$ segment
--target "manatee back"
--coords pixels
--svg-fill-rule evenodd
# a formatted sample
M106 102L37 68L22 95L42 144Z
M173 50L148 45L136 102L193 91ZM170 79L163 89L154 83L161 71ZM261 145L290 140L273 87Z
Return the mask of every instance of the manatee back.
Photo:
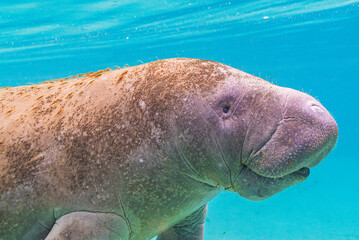
M45 225L73 210L84 209L101 212L113 212L123 216L124 209L128 209L130 222L139 226L144 222L151 222L155 220L151 208L157 207L158 220L164 229L170 221L175 221L181 215L189 214L178 208L173 208L162 221L164 210L175 204L186 205L187 212L196 204L206 202L206 197L213 189L209 188L202 192L193 189L192 185L198 187L201 183L193 183L193 179L180 180L182 176L178 170L184 163L168 157L169 138L173 132L169 132L173 118L185 116L181 121L191 121L186 108L191 105L191 98L202 92L210 93L225 77L221 71L215 71L218 63L193 59L170 59L124 69L109 70L87 74L81 77L66 81L57 81L29 86L24 86L0 90L0 180L0 235L9 238L17 238L29 230L38 219L45 219ZM183 200L171 203L163 193L167 192L171 195L178 182L187 183L180 192L176 192ZM159 231L148 225L140 230L148 233ZM142 164L136 153L147 156L146 164ZM137 198L134 193L143 194ZM217 188L211 197L218 193ZM137 207L142 204L142 208Z

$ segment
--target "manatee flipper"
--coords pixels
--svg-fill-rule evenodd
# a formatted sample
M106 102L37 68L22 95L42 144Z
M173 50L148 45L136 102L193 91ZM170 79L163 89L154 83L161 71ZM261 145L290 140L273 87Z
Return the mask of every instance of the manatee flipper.
M79 239L86 240L129 240L130 231L125 219L118 215L111 213L106 213L84 212L79 211L77 212L72 212L63 216L56 221L49 234L44 240L75 240Z
M203 240L204 224L207 213L207 204L206 204L190 215L172 227L163 232L159 236L158 234L157 240Z

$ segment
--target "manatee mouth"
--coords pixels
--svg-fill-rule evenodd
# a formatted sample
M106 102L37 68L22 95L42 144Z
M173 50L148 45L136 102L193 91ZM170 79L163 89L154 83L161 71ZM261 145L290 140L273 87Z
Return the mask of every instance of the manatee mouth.
M291 172L288 173L288 174L277 176L272 176L264 175L256 171L248 166L249 165L243 164L244 168L263 178L272 179L286 178L288 176L302 178L306 179L310 174L310 169L307 167L303 167L298 170Z
M305 167L302 168L294 172L295 173L300 175L306 178L309 176L310 172L309 168Z
M229 191L236 192L241 196L250 200L254 200L255 201L259 200L263 200L289 187L299 183L305 181L309 175L310 171L307 167L300 168L300 169L283 176L277 177L269 177L258 174L247 166L243 166L243 167L240 173L237 177L234 182L233 189L228 189Z

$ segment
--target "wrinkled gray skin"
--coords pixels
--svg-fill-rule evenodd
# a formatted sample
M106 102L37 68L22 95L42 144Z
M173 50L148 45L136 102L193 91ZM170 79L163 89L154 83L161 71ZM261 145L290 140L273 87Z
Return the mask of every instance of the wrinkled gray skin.
M149 239L159 234L158 240L203 240L203 230L206 213L206 203L224 190L235 192L249 200L263 200L289 187L305 180L309 174L309 169L317 165L329 152L336 142L338 131L335 121L324 107L311 96L291 89L280 87L220 63L194 59L168 59L129 68L91 73L77 79L0 90L1 109L0 114L0 239L48 240L77 239L99 239L138 240Z

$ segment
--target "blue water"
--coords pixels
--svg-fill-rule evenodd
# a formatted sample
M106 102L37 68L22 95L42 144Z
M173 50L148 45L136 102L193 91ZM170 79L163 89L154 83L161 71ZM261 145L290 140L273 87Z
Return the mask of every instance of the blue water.
M214 0L192 1L151 0L91 1L18 1L2 0L0 4L0 86L13 86L43 81L116 66L135 65L160 59L176 57L189 57L213 60L227 64L280 85L300 90L318 98L336 119L339 127L338 144L325 160L313 170L307 181L284 191L263 202L251 202L231 193L224 193L210 202L205 231L205 240L270 239L359 239L359 154L358 150L359 120L359 0L340 1L285 1L281 0L225 1Z

